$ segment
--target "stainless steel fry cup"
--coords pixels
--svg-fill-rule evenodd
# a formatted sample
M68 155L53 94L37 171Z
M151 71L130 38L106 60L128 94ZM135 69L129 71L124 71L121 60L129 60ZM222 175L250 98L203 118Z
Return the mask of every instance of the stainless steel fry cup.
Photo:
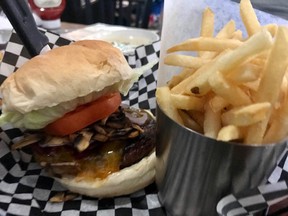
M256 187L266 182L273 169L277 165L277 160L285 148L286 144L285 142L275 144L263 145L248 145L218 141L205 137L182 126L176 123L164 114L161 109L157 106L157 140L156 153L157 157L156 170L156 181L159 192L159 199L166 209L168 215L175 216L208 216L217 215L216 210L216 206L218 201L225 196L231 193L236 193L245 189Z

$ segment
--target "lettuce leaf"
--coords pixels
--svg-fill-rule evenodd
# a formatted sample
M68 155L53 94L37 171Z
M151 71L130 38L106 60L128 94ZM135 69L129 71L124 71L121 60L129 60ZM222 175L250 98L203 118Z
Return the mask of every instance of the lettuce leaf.
M86 96L77 98L71 101L61 103L53 107L48 107L38 110L34 110L30 112L26 113L22 113L17 111L3 111L0 117L0 127L8 123L12 124L13 126L18 128L35 129L39 129L43 128L50 123L63 116L64 114L73 110L78 106L92 101L99 98L100 94L96 92L92 92L92 93ZM154 61L141 67L133 69L134 72L130 79L124 80L120 82L116 83L109 87L107 87L101 91L102 95L109 91L115 91L119 90L122 94L126 95L132 86L146 70L150 69L159 61Z

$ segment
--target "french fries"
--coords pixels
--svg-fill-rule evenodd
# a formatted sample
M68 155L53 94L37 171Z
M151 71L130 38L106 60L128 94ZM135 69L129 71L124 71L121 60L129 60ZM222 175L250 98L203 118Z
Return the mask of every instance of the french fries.
M200 35L202 37L210 37L212 38L214 34L214 21L215 17L214 14L210 8L206 8L204 12L203 13L202 19L202 23ZM199 52L199 56L202 56L206 53L204 52Z
M171 99L172 103L177 109L188 110L196 110L201 111L204 103L204 98L199 98L194 96L177 94L170 94Z
M243 129L234 125L228 125L221 128L218 134L217 140L226 141L231 141L242 140L244 135Z
M202 51L222 51L226 49L233 49L241 45L243 42L233 39L227 39L223 41L223 40L216 38L203 37L199 37L199 38L188 39L188 40L181 43L172 47L167 50L167 53L170 53L178 51L195 51L193 50Z
M219 71L217 71L208 78L208 82L211 87L212 91L223 98L230 104L235 106L239 106L248 104L252 103L252 102L249 96L241 88L226 80L222 73Z
M221 111L223 109L229 105L229 102L227 101L223 98L221 96L215 95L209 102L211 109L215 112Z
M205 37L213 37L214 33L214 20L215 16L213 12L210 8L206 8L204 12L203 11L202 22L201 31L200 36Z
M180 124L211 138L223 141L241 142L245 144L257 144L274 143L286 138L288 134L288 50L288 28L274 24L269 24L262 26L258 20L250 0L241 0L239 12L246 31L247 36L240 30L236 28L235 22L231 19L219 32L214 34L214 22L215 16L212 10L208 8L203 12L200 34L198 38L191 38L173 46L167 50L167 54L164 60L164 64L183 68L182 72L172 77L167 86L158 87L156 91L156 97L158 104L167 115ZM192 51L198 53L197 57L190 55L187 51Z
M166 58L164 59L164 63L168 65L178 66L183 67L191 68L195 68L197 69L201 67L205 64L209 62L209 60L207 59L199 58L190 56L174 54L173 54L166 56Z
M178 110L179 114L181 117L183 121L184 126L185 126L191 129L192 130L197 131L195 132L203 133L203 129L202 128L194 119L189 116L189 114L182 110Z
M164 109L163 111L172 119L177 122L181 124L183 124L184 123L177 109L172 103L170 95L170 91L169 87L161 87L163 88L159 88L156 93L156 97L159 104L161 104L161 108L162 106Z
M212 87L208 83L209 77L216 71L221 71L221 73L227 73L233 69L237 67L242 63L246 61L260 53L268 49L272 46L272 37L268 31L264 30L254 35L242 45L233 50L224 51L215 58L209 63L198 69L189 79L189 81L185 80L178 84L184 86L184 93L189 94L200 95L204 95L210 91ZM179 89L182 87L176 87ZM176 91L172 89L172 92Z
M287 51L285 51L288 46L288 39L287 30L283 27L279 27L275 37L274 45L272 48L266 64L264 68L258 91L256 92L256 96L255 100L258 102L267 101L271 103L273 107L278 99L281 88L281 86L288 64L288 55ZM262 121L250 127L246 139L245 143L258 143L262 142L264 136L268 126L269 120L271 113L268 117Z
M211 107L209 103L207 103L205 107L204 120L203 128L204 134L205 136L216 139L218 133L221 128L221 113L220 111L214 112Z
M250 0L241 0L240 3L240 14L243 22L246 28L248 35L250 36L257 32L258 32L261 27L253 8Z
M262 102L264 103L257 103L241 107L236 107L222 114L222 123L225 125L246 126L252 125L263 120L267 118L267 114L268 115L271 108L271 104L267 102Z

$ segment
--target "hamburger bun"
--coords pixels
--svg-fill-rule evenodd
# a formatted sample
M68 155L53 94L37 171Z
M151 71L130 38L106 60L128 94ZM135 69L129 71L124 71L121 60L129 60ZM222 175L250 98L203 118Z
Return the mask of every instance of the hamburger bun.
M69 189L72 192L78 193L84 195L93 197L102 198L112 197L130 194L144 188L154 182L155 178L155 165L156 159L155 152L152 152L150 155L144 158L139 162L129 167L120 170L120 171L113 173L104 179L94 179L93 181L85 179L78 180L75 178L54 178L59 182L65 187Z
M0 94L2 94L2 114L0 118L0 126L8 122L18 128L35 129L40 129L59 118L68 112L74 110L77 106L88 103L97 99L104 95L115 92L119 92L125 96L133 84L146 69L135 70L130 67L121 51L108 42L96 40L82 40L84 41L75 42L70 45L55 48L44 54L37 56L26 62L14 73L11 74L3 83L0 88ZM40 115L42 120L36 124L34 120L36 115L37 119ZM31 117L31 112L34 116Z

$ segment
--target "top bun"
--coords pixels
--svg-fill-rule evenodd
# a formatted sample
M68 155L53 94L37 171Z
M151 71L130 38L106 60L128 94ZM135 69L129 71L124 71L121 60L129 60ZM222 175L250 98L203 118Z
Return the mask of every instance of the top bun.
M64 102L70 101L82 97L86 96L94 92L98 93L95 99L105 93L119 91L123 94L126 94L131 86L138 78L128 64L120 50L114 47L108 42L93 40L84 40L69 45L56 48L42 55L37 56L28 61L14 73L9 76L2 85L0 89L3 97L2 111L17 111L21 113L26 113L34 110L38 110L47 107L52 107Z

